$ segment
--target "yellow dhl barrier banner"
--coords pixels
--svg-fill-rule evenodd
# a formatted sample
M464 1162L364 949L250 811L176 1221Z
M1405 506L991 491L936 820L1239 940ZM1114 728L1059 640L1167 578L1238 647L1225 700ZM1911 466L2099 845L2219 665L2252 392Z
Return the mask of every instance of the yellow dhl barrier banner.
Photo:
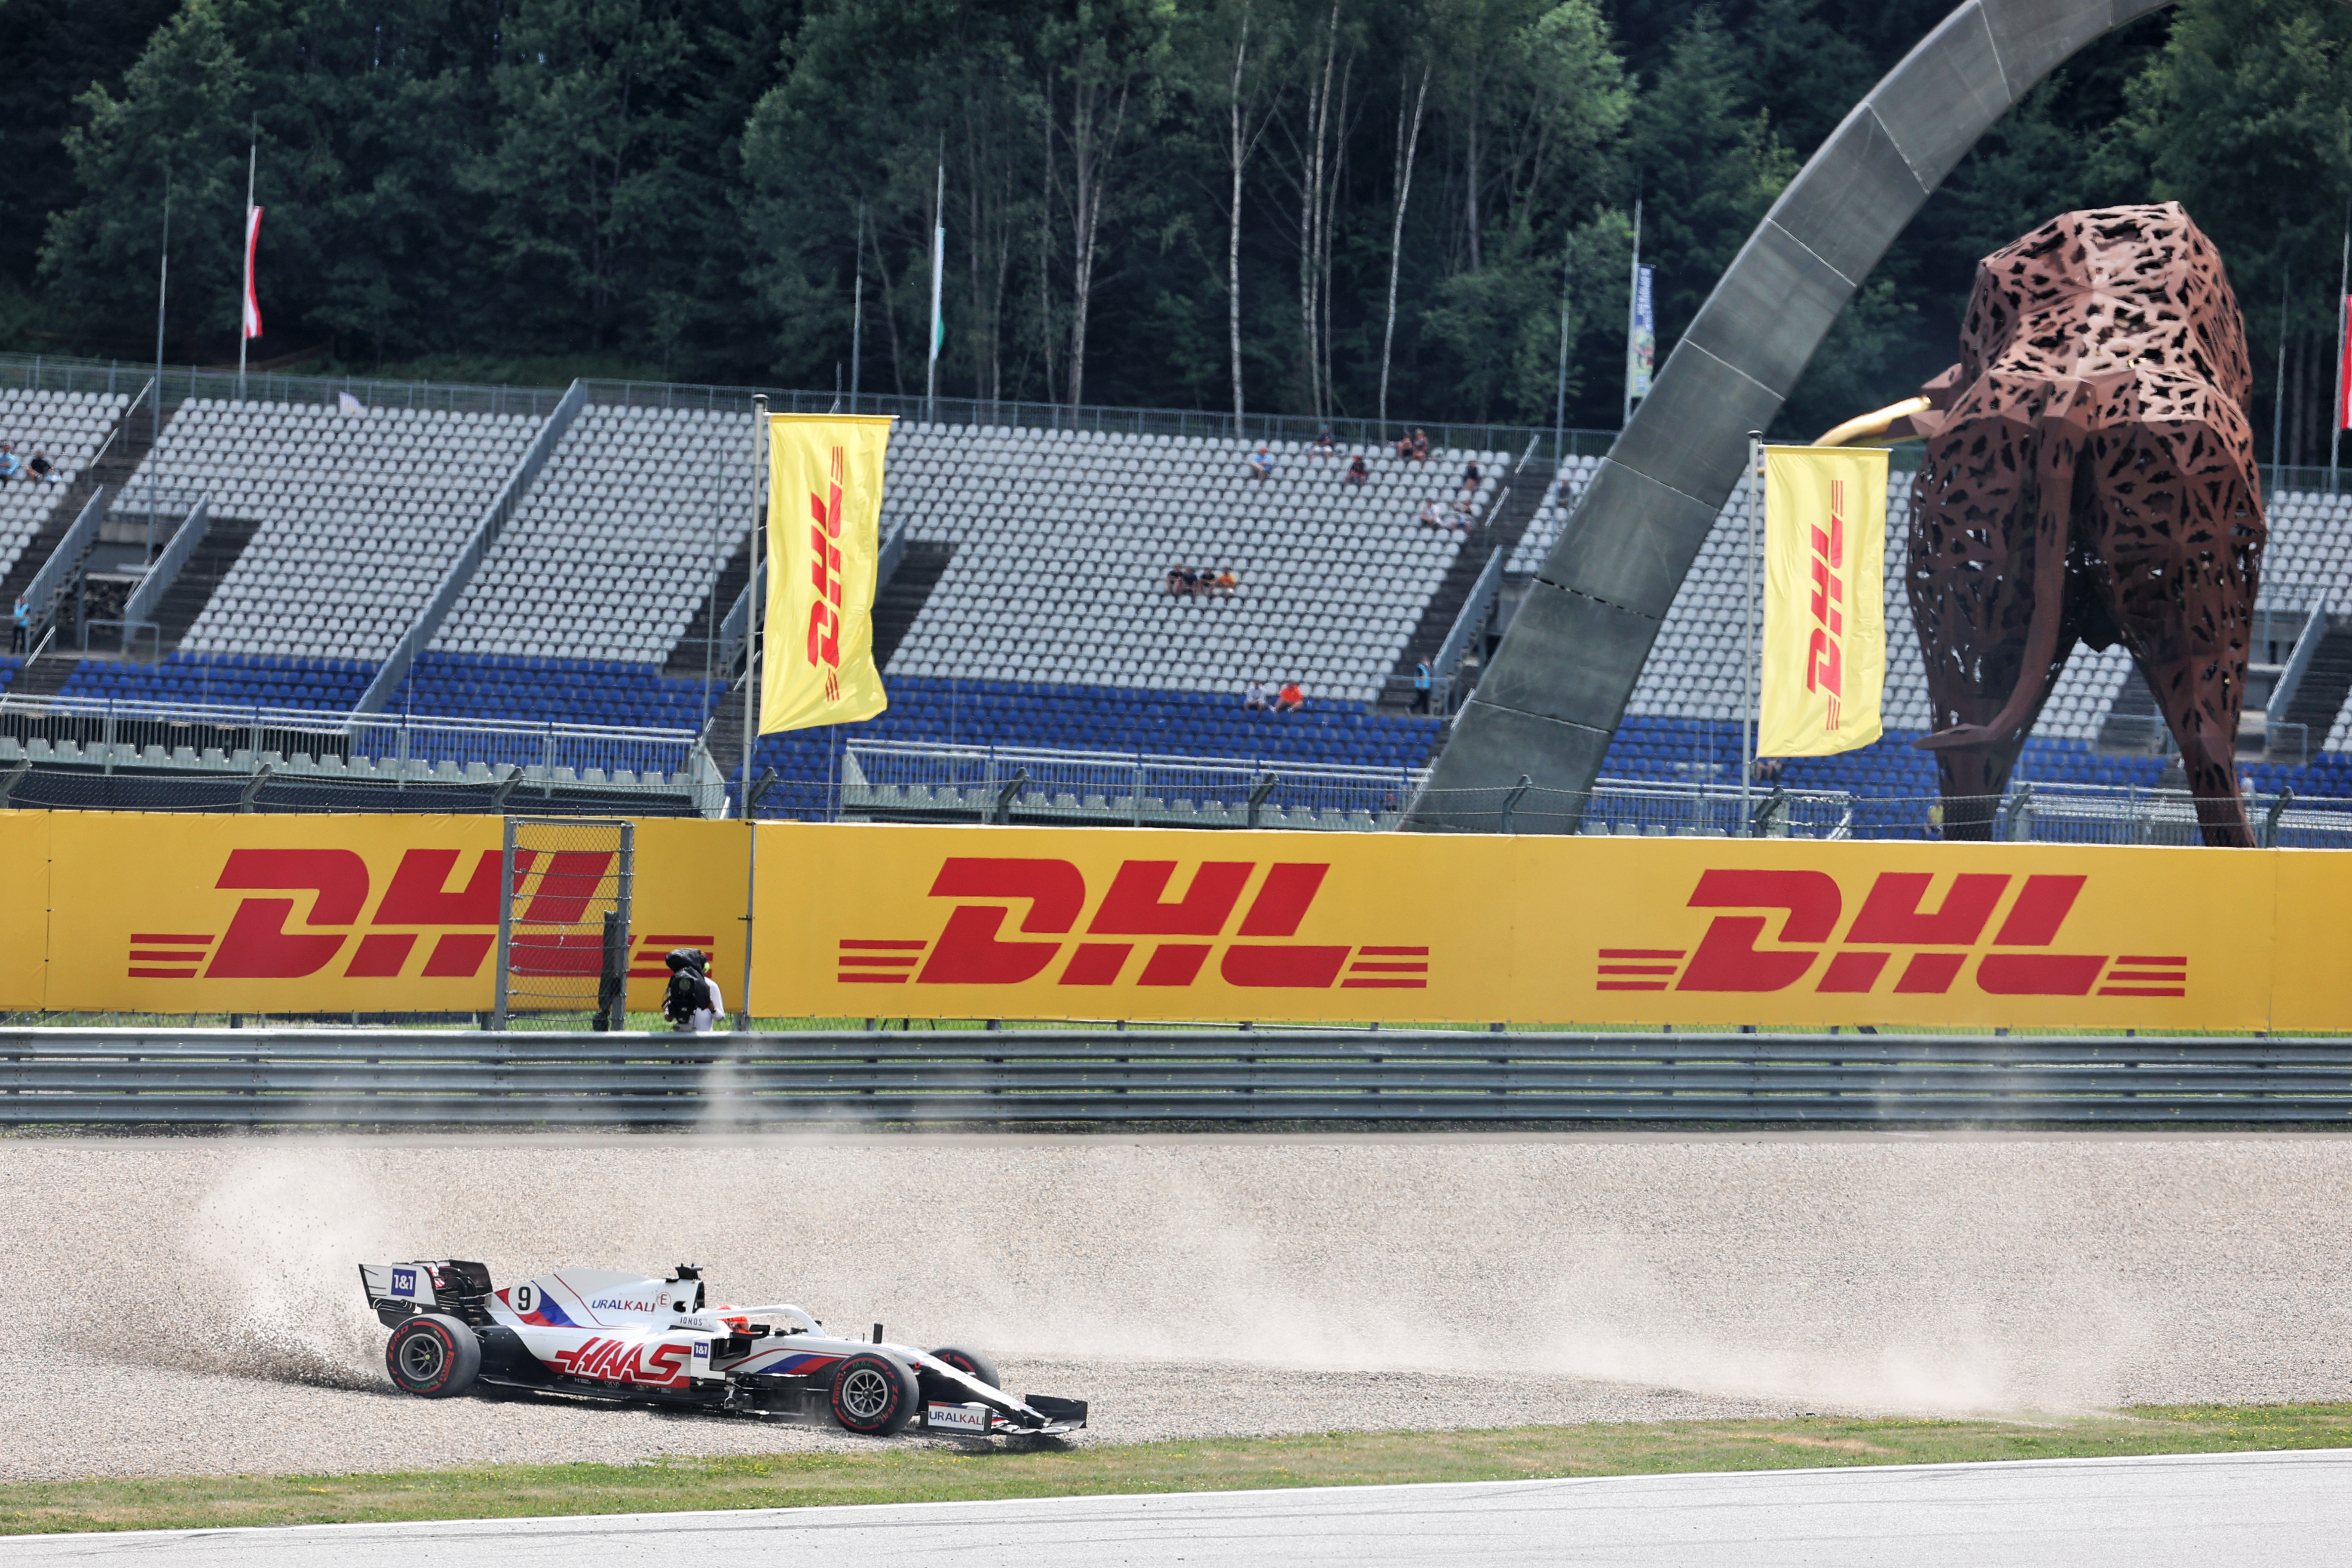
M486 1010L492 1005L503 825L487 816L184 816L62 812L0 815L10 899L0 902L0 929L11 950L0 963L0 997L15 1007L100 1011L309 1013ZM634 1010L656 1010L668 974L661 956L674 946L695 946L713 954L723 993L734 996L743 955L740 921L749 839L740 824L646 818L636 823L628 999ZM518 901L562 900L603 875L572 851L520 869ZM19 895L46 882L46 900ZM44 963L22 963L24 943Z
M1494 837L772 824L761 828L754 996L761 1014L1025 1018L1510 1021L1573 1024L1979 1026L2174 1029L2352 1028L2352 976L2330 960L2352 928L2352 857L2309 852L1906 843Z
M1885 661L1884 567L1888 455L1884 448L1766 447L1764 589L1759 756L1823 756L1874 743L1882 734L1881 709Z
M762 1016L1488 1021L1588 1025L1852 1025L2252 1030L2352 1030L2352 855L2186 848L763 824L759 834L752 1002ZM500 823L489 817L195 816L0 812L0 1005L12 1010L305 1013L485 1010L492 1000ZM743 898L751 835L737 822L638 821L629 1005L656 1009L671 946L704 948L730 1001L741 994Z
M770 417L769 583L762 641L761 733L859 721L884 711L887 699L872 655L872 607L877 587L879 550L878 526L890 417L775 415Z

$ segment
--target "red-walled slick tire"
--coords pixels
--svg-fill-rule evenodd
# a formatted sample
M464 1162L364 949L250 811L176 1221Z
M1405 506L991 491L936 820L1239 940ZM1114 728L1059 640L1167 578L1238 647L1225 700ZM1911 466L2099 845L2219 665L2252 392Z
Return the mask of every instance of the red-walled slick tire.
M425 1397L443 1398L464 1394L474 1383L481 1364L481 1346L472 1328L456 1318L442 1314L425 1314L411 1318L394 1330L387 1344L386 1362L390 1377L404 1391Z
M913 1417L920 1396L915 1373L906 1363L887 1351L870 1350L850 1356L836 1369L831 1394L831 1408L838 1423L848 1431L869 1436L887 1436L901 1430Z

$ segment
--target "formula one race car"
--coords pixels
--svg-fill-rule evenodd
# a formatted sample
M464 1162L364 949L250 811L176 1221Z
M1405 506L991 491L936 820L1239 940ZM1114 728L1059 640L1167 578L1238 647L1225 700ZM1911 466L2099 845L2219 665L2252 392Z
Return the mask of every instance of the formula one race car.
M368 1304L393 1331L385 1355L390 1376L402 1390L425 1397L455 1397L478 1383L580 1396L806 1420L830 1415L851 1432L882 1436L908 1427L968 1436L1060 1435L1087 1425L1087 1403L1032 1394L1019 1400L1001 1391L994 1364L979 1352L951 1346L928 1351L883 1342L879 1323L870 1342L828 1337L819 1321L795 1305L708 1305L699 1268L682 1264L668 1279L572 1267L499 1290L478 1261L434 1260L360 1266Z

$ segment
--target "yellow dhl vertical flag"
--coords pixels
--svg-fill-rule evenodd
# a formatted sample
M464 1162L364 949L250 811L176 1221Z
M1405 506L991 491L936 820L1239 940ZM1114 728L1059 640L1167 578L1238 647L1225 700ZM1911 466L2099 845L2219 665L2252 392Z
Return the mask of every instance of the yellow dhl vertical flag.
M770 416L769 542L760 731L765 733L865 720L887 709L887 694L873 658L871 617L879 557L878 522L890 417L775 415Z
M1885 666L1884 561L1888 459L1885 448L1766 447L1763 637L1759 756L1823 756L1871 744L1882 735L1881 702Z

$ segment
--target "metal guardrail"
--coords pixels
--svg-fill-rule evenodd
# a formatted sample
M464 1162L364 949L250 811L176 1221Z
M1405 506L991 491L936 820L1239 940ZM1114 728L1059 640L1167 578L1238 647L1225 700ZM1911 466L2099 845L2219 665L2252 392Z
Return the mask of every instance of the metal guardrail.
M47 624L54 618L58 602L67 587L73 572L87 552L107 510L110 491L105 486L96 487L75 521L59 540L26 590L25 596L36 625Z
M715 1035L381 1031L0 1029L0 1124L453 1124L469 1126L770 1125L850 1121L1080 1121L1136 1120L2136 1124L2352 1121L2352 1040L1601 1034L1263 1029L847 1032Z
M853 399L835 391L595 379L584 382L588 401L600 405L751 412L753 395L767 395L775 412L884 414L945 424L1309 442L1325 423L1306 416L1249 414L1237 430L1232 415L1212 411L862 394ZM247 376L243 395L252 401L333 404L345 393L371 406L545 416L563 395L555 388L422 382L372 377L305 375L256 371ZM1338 440L1352 447L1377 444L1417 426L1427 429L1434 447L1514 451L1532 437L1550 447L1553 429L1400 417L1382 429L1376 421L1337 417L1328 422ZM0 355L0 387L65 391L117 391L152 373L137 364L68 356ZM239 395L236 372L167 365L163 388L167 409L193 397L232 399ZM1615 438L1615 431L1572 429L1561 433L1570 455L1601 456Z
M691 729L619 728L415 715L360 715L325 710L0 694L0 763L132 768L200 773L252 773L262 767L356 782L479 782L511 765L531 783L673 788L698 787L697 732Z
M2284 720L2329 629L2328 611L2324 597L2315 598L2309 607L2305 622L2266 700L2265 713Z
M1365 831L1393 830L1427 775L1421 770L1011 747L963 746L907 742L850 742L845 747L837 808L842 816L908 820L1060 822L1066 825L1269 827Z
M208 501L198 499L125 602L121 617L126 626L151 623L164 596L209 529Z
M379 668L354 709L357 713L380 713L406 676L415 659L427 646L522 502L543 465L584 403L584 390L576 381L547 416L478 522L473 535L454 560L419 615Z
M1473 637L1484 626L1499 591L1507 552L1499 548L1493 551L1465 600L1433 661L1433 677L1436 682L1450 682Z

